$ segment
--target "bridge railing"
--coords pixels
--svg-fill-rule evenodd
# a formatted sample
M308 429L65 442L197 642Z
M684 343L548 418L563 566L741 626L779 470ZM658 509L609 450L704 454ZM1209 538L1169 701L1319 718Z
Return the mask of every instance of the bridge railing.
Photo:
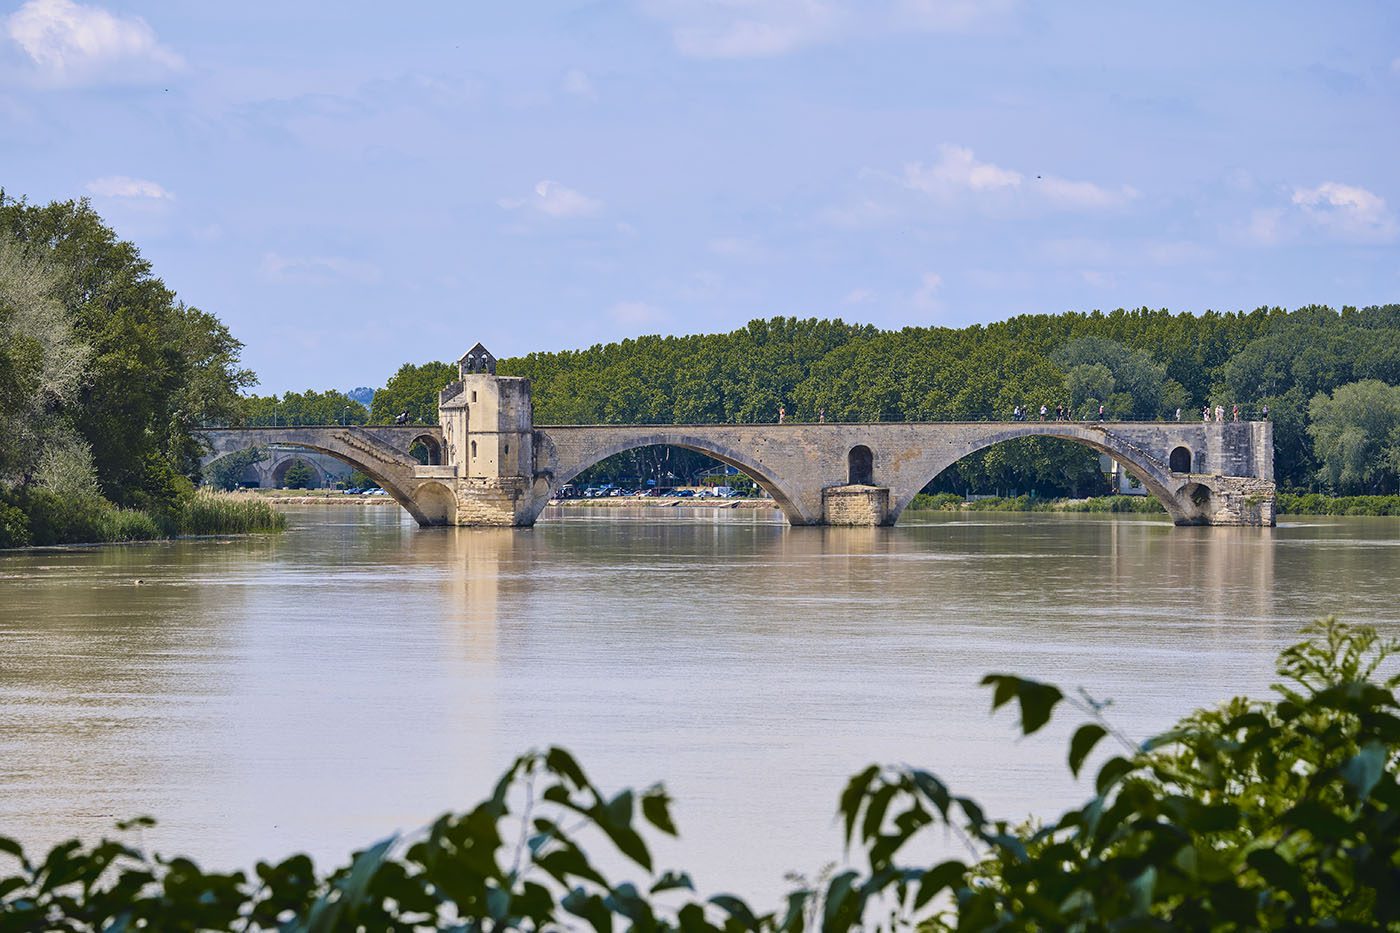
M740 424L763 425L903 423L920 424L1045 423L1070 423L1091 424L1101 422L1097 412L1057 416L1053 410L1042 419L1037 411L1022 416L1019 420L1011 413L971 415L953 418L934 418L897 412L881 412L878 416L830 417L788 416L780 423L775 416L659 422L540 422L540 427L606 426L629 427L652 426L714 426ZM324 423L296 419L273 421L260 419L235 424L227 421L207 421L200 424L198 430L295 427L401 428L437 428L436 423L410 422L405 424L385 423ZM1184 410L1179 421L1174 417L1128 417L1105 415L1102 423L1137 424L1186 424L1203 422L1201 410ZM1242 406L1238 423L1268 420L1268 416L1258 411L1246 411ZM1227 423L1234 422L1233 413L1227 409L1225 419Z

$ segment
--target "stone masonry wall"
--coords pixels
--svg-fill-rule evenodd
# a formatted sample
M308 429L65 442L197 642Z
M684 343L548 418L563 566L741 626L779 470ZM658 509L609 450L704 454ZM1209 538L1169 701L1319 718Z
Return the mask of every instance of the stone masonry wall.
M889 492L888 488L860 485L849 485L822 489L823 515L823 524L839 526L875 526L887 524L889 517Z

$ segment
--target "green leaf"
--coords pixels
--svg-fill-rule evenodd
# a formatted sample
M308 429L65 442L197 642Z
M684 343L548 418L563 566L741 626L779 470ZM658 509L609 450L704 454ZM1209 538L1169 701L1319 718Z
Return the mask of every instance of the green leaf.
M1103 794L1123 777L1134 770L1134 765L1126 759L1120 756L1115 756L1107 761L1100 770L1096 779L1096 793Z
M590 894L579 886L570 891L560 902L564 909L588 922L597 933L612 933L612 914L602 898L596 894Z
M572 755L564 749L556 746L548 749L545 758L545 764L550 770L567 778L577 787L581 789L591 789L591 785L582 769Z
M1082 726L1076 731L1071 740L1068 762L1073 775L1077 777L1085 760L1099 741L1107 734L1107 730L1098 724L1090 723Z
M994 686L993 711L1015 698L1019 701L1021 716L1021 727L1024 735L1030 735L1042 728L1049 720L1054 708L1063 698L1063 693L1054 686L1010 675L993 675L985 676L981 684Z
M1157 879L1157 872L1155 866L1149 866L1128 883L1127 887L1132 903L1133 914L1140 916L1146 915L1150 909Z
M641 807L644 818L659 830L674 837L678 835L678 831L671 817L669 808L670 798L660 786L648 790L641 799Z
M846 846L850 844L853 838L854 826L864 797L870 785L881 771L878 766L872 765L851 778L840 797L839 810L844 819Z
M1370 794L1383 775L1388 758L1387 750L1381 743L1373 741L1368 743L1355 755L1346 761L1340 768L1341 775L1360 800L1365 800Z
M1295 899L1300 900L1306 897L1305 885L1298 867L1294 865L1273 849L1259 849L1249 853L1246 859L1247 864L1256 871L1269 885L1290 893Z
M914 903L915 910L926 904L944 888L954 888L962 882L968 869L962 862L950 859L924 872L919 881L919 886Z
M757 929L759 925L757 918L747 903L738 897L722 894L710 898L709 902L723 910L732 918L740 923L744 929Z
M655 894L665 891L681 889L694 891L694 884L689 874L687 873L668 870L651 886L650 893Z

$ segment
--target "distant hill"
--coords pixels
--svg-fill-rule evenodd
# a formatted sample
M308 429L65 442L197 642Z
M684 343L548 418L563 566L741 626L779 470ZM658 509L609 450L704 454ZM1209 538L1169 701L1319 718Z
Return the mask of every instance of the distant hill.
M368 410L371 406L372 400L375 394L376 390L368 387L358 387L345 392L348 397L364 406Z

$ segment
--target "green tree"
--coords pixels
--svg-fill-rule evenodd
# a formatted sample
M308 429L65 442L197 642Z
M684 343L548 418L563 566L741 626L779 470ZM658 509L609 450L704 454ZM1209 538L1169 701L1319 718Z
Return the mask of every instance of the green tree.
M205 467L205 480L215 488L227 491L237 488L249 467L267 459L266 449L261 447L252 447L231 453L217 459Z
M77 340L92 348L84 369L81 398L64 411L79 435L90 446L102 494L119 504L168 510L191 488L187 478L198 477L201 448L191 431L205 421L229 421L237 411L239 389L253 382L252 374L238 365L241 345L215 317L178 301L131 242L120 240L83 199L35 206L7 199L0 190L0 233L22 244L37 259L57 271L52 298L62 305Z
M288 392L280 396L245 396L240 399L240 423L249 426L347 425L368 423L371 414L364 406L338 390L317 391L309 389L304 392Z
M432 424L437 422L437 409L439 392L459 376L455 365L439 362L431 362L419 365L406 363L400 367L383 388L376 391L372 399L370 419L373 424L392 423L401 412L407 411L411 423Z
M1314 442L1316 459L1321 465L1317 474L1334 492L1382 494L1396 491L1400 468L1400 386L1392 386L1378 380L1364 380L1339 386L1332 394L1318 393L1312 400L1309 411L1311 422L1307 429Z
M282 485L288 489L307 489L313 487L316 481L316 474L308 464L300 460L295 460L285 472Z
M36 469L51 445L70 445L77 439L71 420L84 373L91 356L90 349L75 335L68 311L59 300L57 276L11 236L0 229L0 483L21 487L33 480Z

